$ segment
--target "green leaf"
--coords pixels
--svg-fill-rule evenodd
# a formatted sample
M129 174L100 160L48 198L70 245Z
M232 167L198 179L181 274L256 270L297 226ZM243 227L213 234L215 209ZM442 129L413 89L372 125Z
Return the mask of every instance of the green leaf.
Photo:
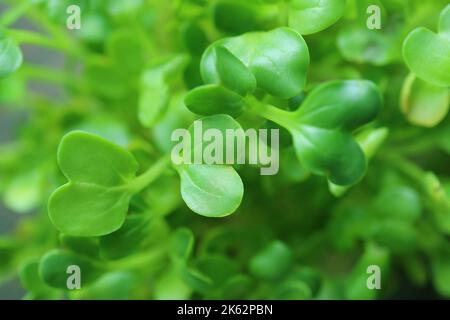
M403 253L412 252L416 249L417 243L417 233L414 226L407 221L390 219L383 221L381 221L374 225L373 237L377 243L384 247L389 248L391 252L396 253Z
M181 40L183 44L191 54L197 56L201 56L208 44L208 40L206 35L200 26L194 22L190 21L183 24L181 28L180 34L181 36Z
M74 253L79 255L84 256L95 258L99 258L99 242L98 238L76 237L63 234L60 234L59 238L62 245L66 248L70 250Z
M117 271L113 272L107 273L100 277L93 283L79 292L75 291L74 296L79 299L88 300L127 300L132 298L138 284L138 279L136 275L130 272L124 271Z
M252 290L252 281L250 277L246 275L240 274L231 277L225 284L222 289L222 294L225 299L242 299L249 295Z
M35 261L29 261L24 264L20 267L19 274L20 279L22 284L29 292L26 297L26 299L57 299L61 297L61 293L49 286L41 279L38 272L39 262Z
M293 258L291 250L281 241L278 240L271 243L260 252L252 258L249 264L249 268L251 273L255 276L262 279L269 280L275 280L279 278L285 274L291 266Z
M252 3L238 1L222 0L214 3L213 9L213 18L215 26L222 31L234 34L238 34L259 29L260 25L258 13L258 7L252 5ZM231 20L230 17L234 17Z
M296 115L300 118L302 124L309 125L325 129L338 130L346 130L351 131L373 120L379 113L382 103L382 97L377 87L373 82L364 80L350 80L346 81L336 81L328 82L317 87L307 96Z
M322 284L322 280L319 273L314 268L308 267L303 267L296 269L287 277L286 282L302 282L306 284L310 290L312 296L316 296L319 292L321 288Z
M104 270L100 267L88 259L63 250L53 250L44 255L40 261L39 270L39 274L45 283L53 287L68 290L67 281L72 273L68 273L68 268L71 266L78 266L80 269L80 278L81 288L96 280Z
M138 104L138 116L141 124L147 127L152 127L162 119L170 103L171 87L171 83L175 81L181 74L181 72L188 62L186 56L182 55L175 55L175 56L163 58L152 62L150 66L143 72L140 82L141 89Z
M256 79L257 87L272 95L283 98L290 98L295 96L302 92L306 82L306 75L309 62L309 53L308 48L303 38L295 30L283 27L267 32L256 32L244 34L240 36L223 39L216 42L211 46L224 46L232 55L236 57L249 69ZM208 49L202 58L202 68L211 73L210 69L214 64L213 50ZM211 74L206 76L211 78Z
M119 65L122 70L134 74L138 73L144 65L145 59L144 49L140 39L136 34L131 31L125 30L120 30L113 33L108 39L106 45L106 49L109 55L116 65Z
M82 15L82 27L77 32L77 36L82 40L91 45L95 47L103 45L104 40L108 38L109 35L112 30L112 24L108 17L104 14L100 12L87 12L81 7ZM66 6L59 10L65 14L62 19L62 23L66 23L67 19L66 10L67 6Z
M381 290L372 290L367 287L367 281L370 274L367 273L367 268L372 265L378 266L380 268L382 280L388 278L390 263L390 252L386 249L369 243L366 247L364 252L358 260L351 273L347 278L345 284L346 299L375 299ZM383 282L382 283L382 290L384 289Z
M214 288L214 284L212 279L198 271L193 268L185 268L182 272L182 278L185 283L193 290L198 292L205 293L213 289Z
M183 278L193 290L207 294L213 295L215 291L219 291L231 280L232 276L238 272L237 264L224 256L218 255L208 255L201 257L194 262L192 267L187 269L183 273Z
M121 259L145 247L147 238L151 234L153 225L151 219L142 215L131 215L126 218L124 223L120 229L107 235L100 237L100 254L103 259Z
M311 290L305 282L295 280L286 283L278 289L277 293L275 298L279 300L304 300L311 299L312 295Z
M396 186L391 186L386 188L379 194L375 200L374 207L375 210L378 215L385 218L397 219L403 221L413 222L420 218L423 206L422 200L420 194L414 189L405 185L400 185Z
M446 297L450 297L450 255L448 251L439 252L441 254L433 258L432 263L432 276L433 284L436 289L442 296Z
M187 109L184 103L184 93L182 94L178 94L173 96L170 102L166 113L162 117L152 128L154 142L158 149L168 154L172 149L176 142L171 140L171 138L173 131L179 128L187 128L195 119L195 115Z
M230 116L223 114L215 115L201 118L195 121L188 129L191 139L190 145L191 145L191 163L195 163L195 155L198 154L202 156L201 161L202 164L236 164L243 163L245 159L245 150L239 145L238 140L244 141L245 137L245 133L240 124ZM217 135L214 136L206 142L202 139L206 140L205 136L199 137L196 131L201 127L201 134L205 135L205 133L214 131ZM233 133L233 136L228 136L227 131ZM210 156L211 159L205 158L205 156ZM219 148L221 148L221 157L220 155Z
M367 161L374 157L379 148L380 148L387 138L389 133L388 129L383 127L375 129L369 128L362 131L357 134L356 139L357 142L365 154ZM339 197L346 193L345 192L349 190L350 186L339 186L329 182L329 187L330 191L334 196Z
M256 79L247 67L225 47L220 45L216 45L209 48L205 55L207 57L201 65L201 72L204 82L210 84L220 84L235 92L239 93L240 95L244 95L256 89Z
M194 113L202 115L227 114L233 117L237 117L241 114L245 104L242 97L238 94L223 87L223 86L213 84L211 85L207 85L195 88L188 93L185 99L185 103L187 108Z
M33 172L28 172L22 175L16 175L14 179L8 185L4 193L4 202L7 207L12 210L19 213L26 213L31 211L37 207L40 203L42 194L42 187L43 180L42 173L38 171L31 171Z
M18 69L21 65L23 61L23 56L21 51L18 45L14 41L14 40L0 32L0 78L7 77Z
M189 299L191 295L192 291L184 279L185 278L189 279L195 283L201 282L201 280L196 278L196 277L187 271L185 273L183 278L183 273L176 268L170 268L167 272L159 277L155 285L154 292L154 298L160 300L182 300Z
M311 0L292 0L289 5L289 26L304 35L311 34L321 31L329 27L338 21L344 13L346 5L345 0L327 0L323 1Z
M368 81L354 81L339 81L331 82L321 85L311 92L302 105L293 115L295 122L288 128L292 134L297 155L303 165L314 173L327 176L332 183L339 185L352 185L361 179L366 169L366 159L361 148L347 131L351 131L374 119L378 113L382 103L381 97L375 85Z
M427 28L421 27L414 30L405 38L403 45L403 53L404 59L410 70L420 78L437 86L446 87L450 86L450 22L450 4L442 12L440 17L439 32L435 33Z
M397 53L398 51L396 39L391 35L386 33L381 30L370 30L359 25L355 25L342 29L339 33L337 39L337 46L342 56L349 61L360 64L366 63L378 66L383 66L390 63L397 58Z
M371 129L366 129L358 133L356 137L356 140L361 147L365 154L368 160L369 159L373 158L382 145L386 140L389 134L389 129L385 127L380 128Z
M108 234L120 228L124 222L132 193L127 184L134 179L137 168L137 164L132 155L121 148L100 137L79 131L69 133L63 137L58 150L58 162L59 166L69 182L56 190L49 199L49 215L52 222L61 232L75 236L96 236Z
M138 115L140 123L147 127L151 127L160 120L167 108L169 103L169 94L170 96L169 88L162 77L156 78L148 85L143 85L140 95L138 104L139 111Z
M337 185L350 185L359 181L362 177L366 168L366 160L363 152L359 146L352 138L350 134L332 130L310 127L302 127L298 134L294 135L294 145L296 149L298 158L310 171L316 174L327 176L330 181Z
M223 217L232 214L239 206L242 200L244 190L242 181L239 175L232 167L223 165L190 165L184 164L176 167L181 179L181 193L184 201L191 210L201 215L209 217Z
M401 94L401 109L409 121L414 124L425 127L433 127L440 123L447 115L450 107L450 91L448 88L437 86L417 78L412 74L405 80Z
M125 97L130 90L131 84L126 80L126 76L121 69L116 66L109 63L101 62L91 62L86 65L85 74L87 83L92 91L103 97L111 99L119 99Z
M171 246L171 250L172 256L176 259L181 261L185 261L189 258L192 253L194 244L194 237L193 232L186 228L181 228L176 230L172 237Z

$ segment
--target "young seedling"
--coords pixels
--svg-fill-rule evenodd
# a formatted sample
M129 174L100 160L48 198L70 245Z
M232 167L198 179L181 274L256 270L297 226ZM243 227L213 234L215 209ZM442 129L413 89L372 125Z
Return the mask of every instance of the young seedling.
M289 112L270 105L257 98L256 94L261 90L267 94L284 99L290 99L300 94L304 88L306 81L306 75L309 59L308 49L302 37L294 30L287 28L280 28L269 32L248 33L241 36L220 40L209 47L203 56L201 67L203 79L207 84L190 91L185 100L186 106L194 113L205 115L224 113L236 117L245 112L260 116L274 122L288 130L292 136L296 153L300 161L307 169L316 174L327 176L330 181L338 185L350 185L359 181L365 172L366 162L363 152L357 143L352 138L351 133L363 125L375 119L382 105L382 98L376 86L372 82L362 80L342 81L335 81L320 85L311 92L296 111Z
M130 153L102 138L85 132L75 131L69 133L62 139L58 151L58 164L69 182L56 190L49 199L49 216L54 225L62 232L74 236L99 236L109 234L120 228L123 224L127 215L131 197L144 189L166 170L170 162L169 157L163 157L142 175L136 177L138 166L136 161ZM193 211L205 216L216 217L224 216L234 212L240 204L243 194L243 186L240 177L231 166L199 165L182 164L175 167L180 176L181 182L181 194L186 203Z
M422 27L416 29L411 32L404 41L403 46L403 55L406 63L411 70L420 78L435 85L443 87L450 87L450 81L450 4L441 12L439 20L438 32L436 33L426 28Z
M448 113L450 102L450 58L450 4L440 13L438 33L435 33L428 29L423 27L418 28L412 31L403 42L403 55L407 65L413 73L405 81L402 92L401 101L402 110L410 121L415 124L427 127L433 127L442 121Z
M48 1L2 0L0 22L0 197L8 210L19 214L12 224L2 219L0 241L0 294L9 299L16 290L2 290L11 277L18 276L29 299L343 299L405 298L420 297L450 298L450 253L447 242L450 231L450 183L448 165L450 127L447 121L449 90L449 6L446 0L318 0L102 1L68 0ZM174 162L194 154L213 155L210 140L192 141L182 150L172 136L178 128L194 137L197 120L214 132L278 129L281 143L268 145L280 154L278 175L260 176L264 162L241 162L236 153L226 164ZM81 30L67 30L67 6L76 5L81 9ZM441 16L436 33L420 26L432 27L440 12ZM223 219L210 219L229 215L239 208L239 214ZM399 106L409 122L401 117Z

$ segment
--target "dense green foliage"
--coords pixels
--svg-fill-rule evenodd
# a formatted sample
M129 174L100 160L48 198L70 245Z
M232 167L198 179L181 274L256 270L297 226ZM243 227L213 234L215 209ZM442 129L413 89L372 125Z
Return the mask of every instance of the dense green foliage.
M12 140L0 143L0 199L9 210L21 215L15 230L0 236L0 284L19 277L28 299L173 299L206 298L235 299L356 299L434 297L450 298L450 58L450 6L446 0L248 0L132 0L7 0L7 9L0 14L0 117L22 113L27 119L15 127ZM192 132L195 119L202 119L203 126L224 132L228 129L275 128L280 130L280 167L277 176L260 176L260 164L175 164L171 160L173 130L183 128ZM67 7L73 3L81 7L81 30L66 29ZM52 61L36 62L31 58L44 48L64 57L62 65L50 66ZM381 268L381 290L369 290L367 268L373 264ZM81 289L67 289L68 267L74 265L81 268ZM380 7L381 29L368 29L369 5ZM35 83L51 88L50 92L34 87ZM35 26L30 30L23 29L24 21ZM207 146L200 145L192 143L192 151Z

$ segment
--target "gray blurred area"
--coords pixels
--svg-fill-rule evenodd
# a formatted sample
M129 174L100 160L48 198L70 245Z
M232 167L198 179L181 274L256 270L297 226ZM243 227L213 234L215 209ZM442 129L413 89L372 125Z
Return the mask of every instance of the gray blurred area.
M10 143L16 141L20 133L21 129L32 115L27 110L27 106L5 106L0 103L0 144ZM52 68L61 68L64 63L64 56L52 50L41 48L35 46L21 45L24 57L24 63L42 66L48 66ZM33 212L23 215L12 212L5 207L0 198L0 236L5 235L13 231L16 227L19 219L35 214ZM0 300L13 299L20 299L26 294L16 277L4 283L0 283ZM56 100L62 99L63 94L59 88L53 85L38 83L31 81L27 85L27 91L38 92ZM39 31L39 26L32 24L23 17L9 27L17 29L22 29ZM8 10L8 6L4 3L0 3L0 16ZM65 26L60 27L65 28Z

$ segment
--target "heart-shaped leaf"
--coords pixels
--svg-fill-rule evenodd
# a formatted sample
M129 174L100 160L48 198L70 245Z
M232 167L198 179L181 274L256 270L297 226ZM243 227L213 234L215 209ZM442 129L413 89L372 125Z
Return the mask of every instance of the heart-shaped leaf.
M440 16L439 32L435 33L428 29L423 27L418 28L412 31L405 39L403 45L403 55L406 63L412 72L422 79L435 85L446 87L450 86L450 4L442 12Z
M80 236L96 236L108 234L118 229L124 223L132 193L127 185L135 176L137 169L137 164L132 155L126 151L104 139L97 136L79 131L74 131L64 136L58 150L58 163L64 175L68 178L69 182L56 190L49 199L49 215L52 222L60 231L69 235Z
M328 176L331 182L340 185L350 185L358 181L363 176L366 166L366 160L362 149L354 140L349 132L374 119L379 112L382 102L381 96L375 85L368 81L337 81L321 85L311 92L302 105L294 115L296 125L288 128L293 135L297 155L302 163L314 173Z
M14 72L19 68L22 63L23 59L22 53L20 49L16 43L10 38L0 32L0 78L6 77Z
M236 171L231 166L221 165L190 165L184 164L176 167L181 179L181 190L182 198L191 210L201 215L209 217L223 217L231 214L240 206L244 191L242 180Z
M254 76L257 83L257 87L272 95L283 98L290 98L299 94L305 86L307 69L309 64L309 53L308 48L304 40L299 33L292 29L283 27L266 32L254 32L235 37L223 39L216 42L211 46L224 46L248 68ZM214 73L211 69L215 62L214 50L207 50L202 59L202 67L206 74L206 80L210 79ZM239 72L244 75L244 70ZM236 67L238 63L233 63Z
M417 78L412 73L405 81L402 89L401 100L401 109L409 121L414 124L426 127L433 127L440 123L446 116L450 107L450 92L449 88L437 86Z
M289 5L289 26L304 35L311 34L324 30L338 21L344 13L346 5L345 0L324 0L320 1L314 0L292 0Z

